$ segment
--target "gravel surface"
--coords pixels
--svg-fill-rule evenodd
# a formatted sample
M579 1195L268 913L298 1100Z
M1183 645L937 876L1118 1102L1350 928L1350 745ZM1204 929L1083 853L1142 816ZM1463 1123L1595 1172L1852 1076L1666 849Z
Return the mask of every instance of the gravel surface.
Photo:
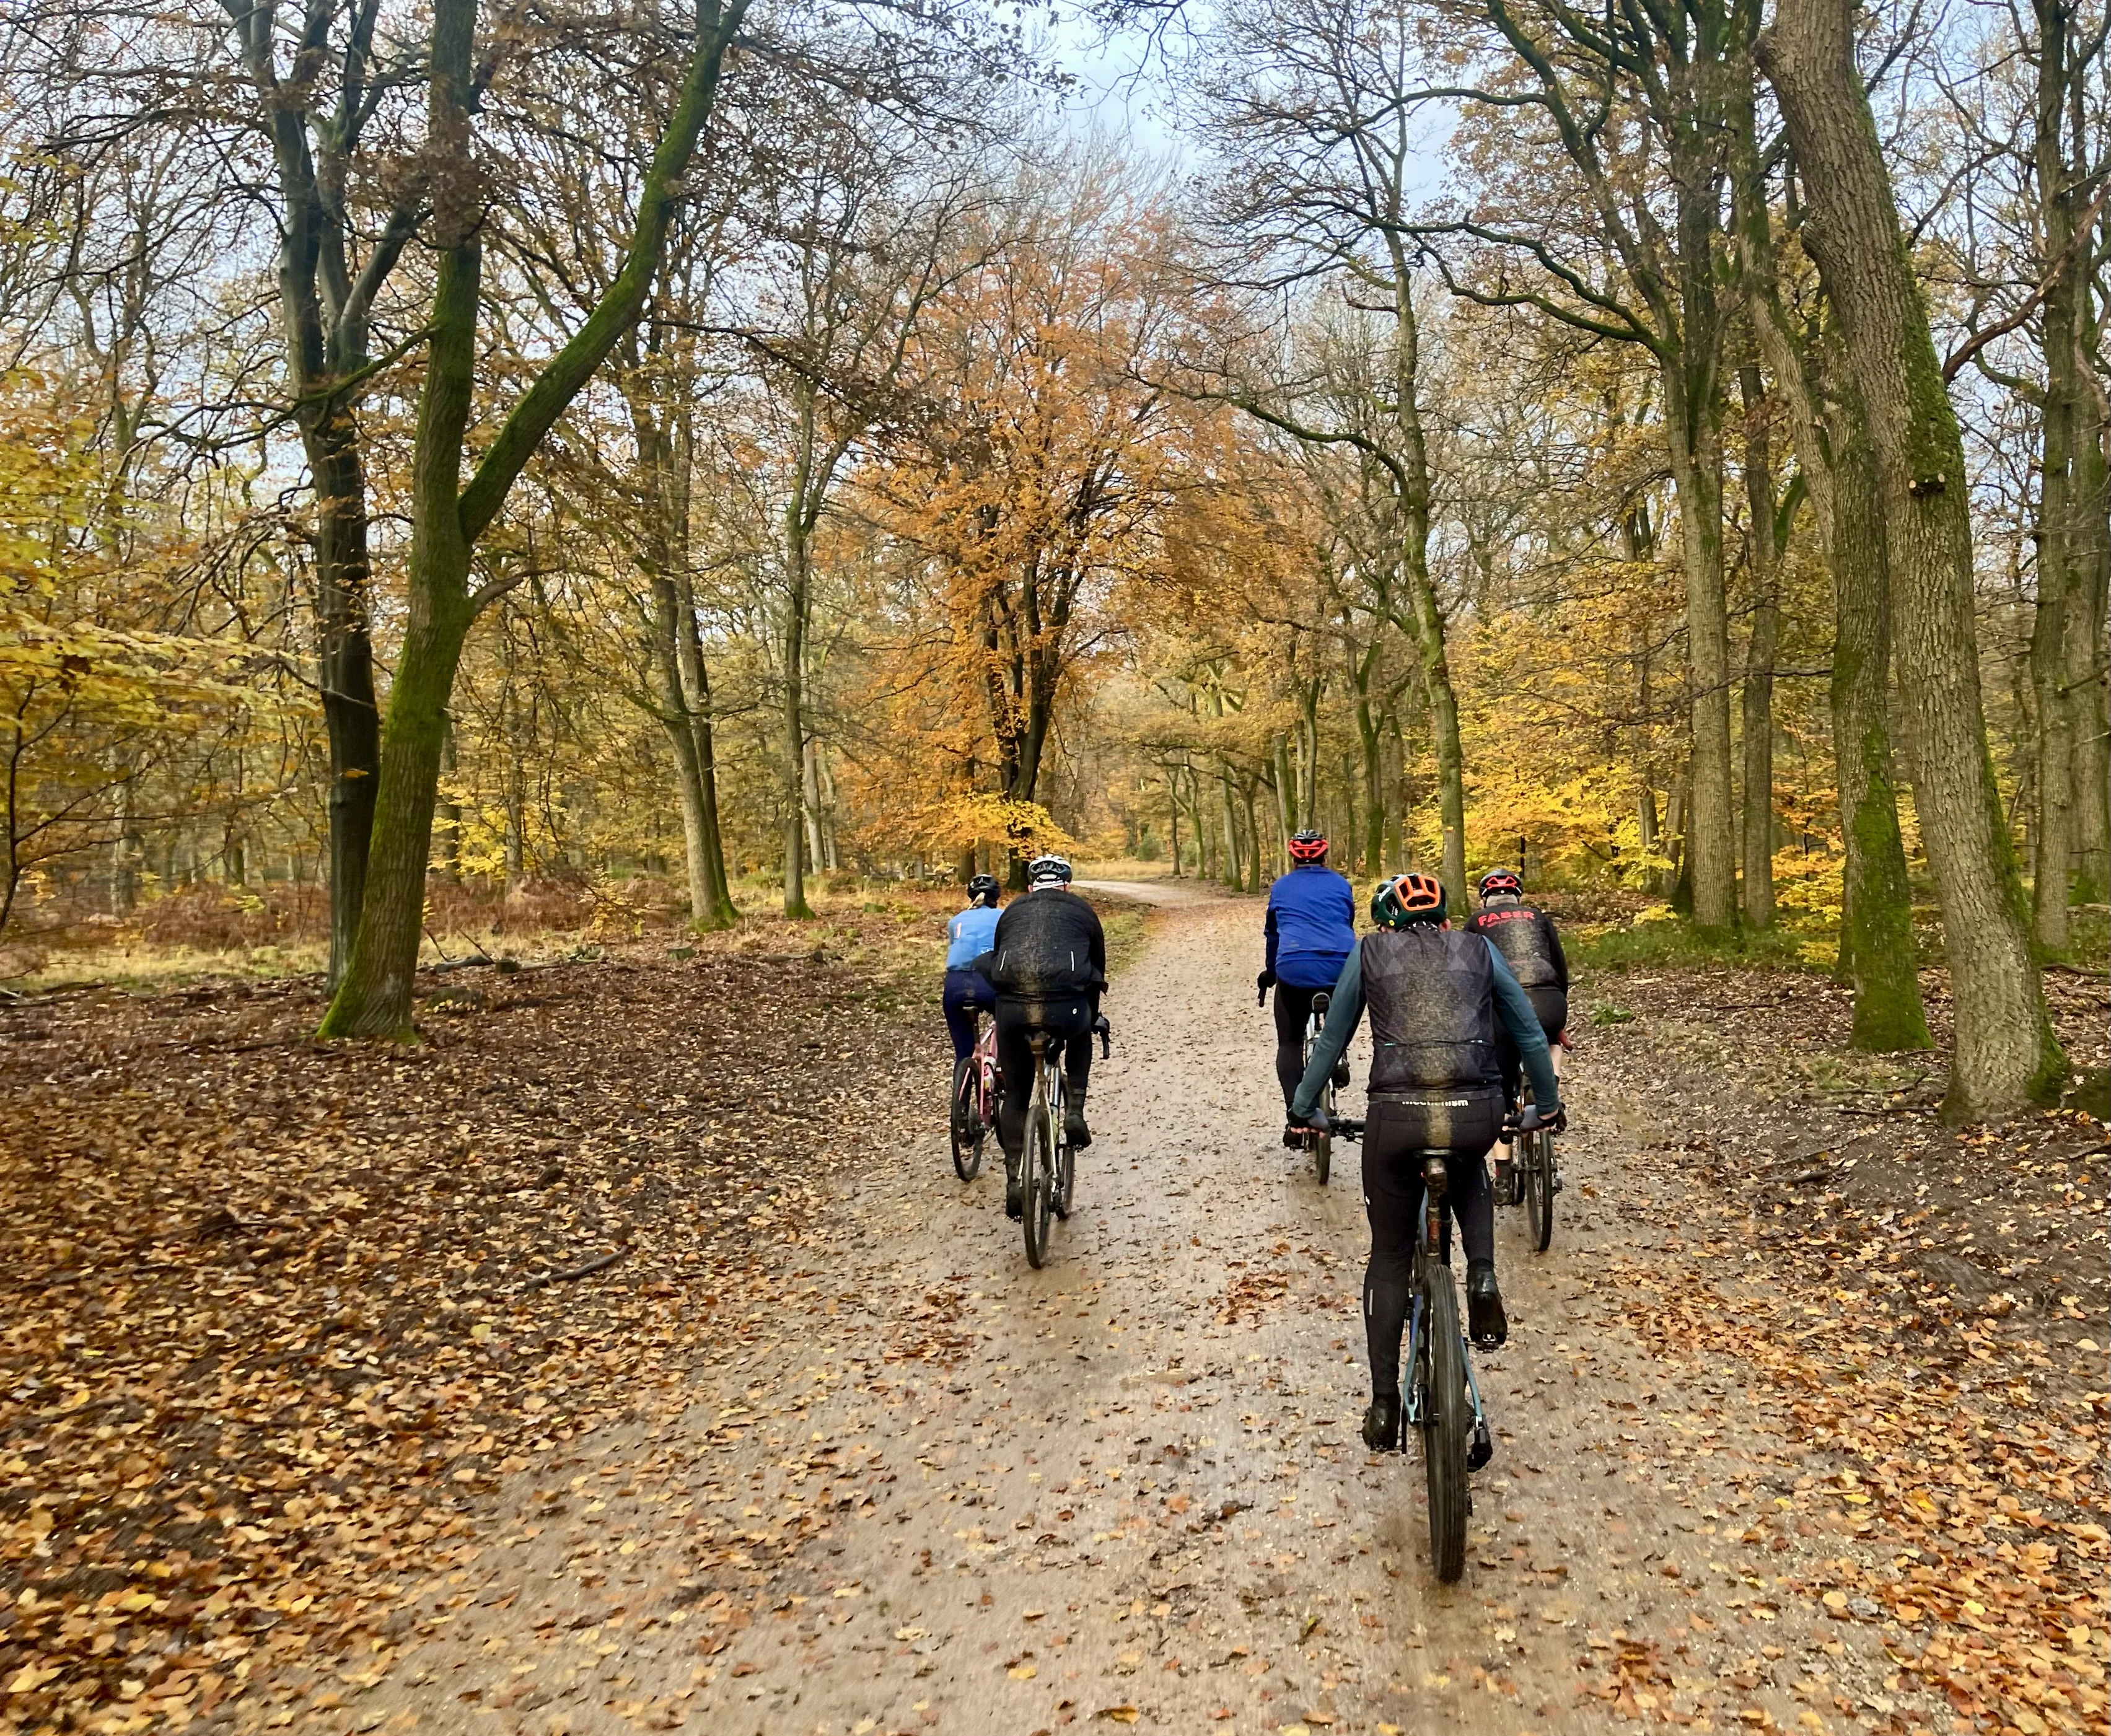
M1367 1391L1358 1299L1366 1244L1355 1147L1338 1147L1330 1187L1280 1144L1269 1017L1253 1004L1260 904L1160 891L1151 945L1108 994L1115 1055L1096 1067L1074 1218L1056 1226L1050 1267L1029 1270L994 1164L963 1186L946 1158L936 1058L928 1131L848 1123L781 1156L832 1196L798 1258L729 1323L679 1407L592 1436L511 1482L502 1519L405 1616L393 1669L364 1696L316 1692L289 1711L306 1727L556 1733L682 1727L718 1732L1031 1732L1112 1724L1179 1730L1598 1730L1624 1719L1707 1729L1950 1728L1900 1686L1880 1631L1787 1590L1845 1543L1795 1494L1827 1468L1732 1357L1655 1359L1631 1331L1619 1272L1639 1262L1677 1281L1679 1238L1710 1185L1668 1158L1630 1160L1662 1134L1649 1104L1593 1076L1587 1041L1567 1081L1576 1118L1553 1250L1528 1254L1518 1212L1498 1226L1512 1341L1479 1365L1499 1436L1495 1462L1478 1475L1466 1577L1446 1589L1428 1571L1418 1457L1369 1455L1356 1433ZM1358 1112L1366 1050L1360 1040L1345 1109Z

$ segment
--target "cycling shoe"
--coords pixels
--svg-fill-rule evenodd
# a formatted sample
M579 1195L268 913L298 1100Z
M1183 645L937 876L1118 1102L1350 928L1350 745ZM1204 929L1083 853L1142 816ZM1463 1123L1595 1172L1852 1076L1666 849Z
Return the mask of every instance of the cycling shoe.
M1008 1217L1015 1221L1022 1220L1024 1213L1023 1191L1019 1176L1015 1172L1008 1168L1006 1182L1006 1211Z
M1507 1339L1507 1321L1494 1269L1491 1265L1482 1265L1469 1271L1467 1281L1469 1335L1476 1345L1484 1348L1500 1347Z
M1066 1116L1065 1121L1065 1141L1074 1150L1084 1149L1092 1144L1092 1135L1081 1112L1074 1110Z
M1362 1436L1368 1447L1375 1451L1386 1452L1399 1450L1402 1403L1397 1395L1374 1398L1366 1412L1362 1427Z
M1346 1087L1350 1081L1350 1065L1345 1058L1337 1062L1332 1071L1332 1082L1337 1089Z

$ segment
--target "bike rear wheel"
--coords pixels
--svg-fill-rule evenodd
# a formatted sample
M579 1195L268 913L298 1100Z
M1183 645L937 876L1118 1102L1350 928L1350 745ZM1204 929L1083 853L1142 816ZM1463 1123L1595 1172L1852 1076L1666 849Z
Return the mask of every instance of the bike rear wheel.
M1075 1150L1065 1138L1056 1147L1056 1169L1053 1195L1054 1210L1059 1218L1068 1221L1072 1208L1075 1167Z
M1550 1246L1554 1226L1555 1157L1551 1131L1543 1128L1523 1137L1522 1172L1520 1178L1524 1190L1529 1240L1534 1252L1545 1253Z
M1317 1181L1323 1187L1329 1182L1331 1170L1332 1138L1331 1126L1336 1106L1334 1091L1330 1086L1323 1095L1323 1105L1329 1123L1329 1131L1318 1132L1314 1135L1312 1142L1314 1160L1314 1172Z
M981 1113L977 1062L972 1056L966 1066L957 1068L951 1120L951 1139L953 1163L959 1178L965 1182L974 1179L982 1164L987 1128Z
M1022 1180L1023 1226L1025 1249L1030 1266L1037 1270L1043 1266L1046 1255L1055 1185L1055 1160L1045 1090L1037 1088L1028 1117Z
M1420 1280L1425 1334L1418 1359L1418 1377L1421 1385L1422 1448L1424 1463L1432 1562L1438 1580L1449 1584L1464 1575L1469 1506L1468 1483L1473 1416L1455 1292L1450 1269L1425 1255Z

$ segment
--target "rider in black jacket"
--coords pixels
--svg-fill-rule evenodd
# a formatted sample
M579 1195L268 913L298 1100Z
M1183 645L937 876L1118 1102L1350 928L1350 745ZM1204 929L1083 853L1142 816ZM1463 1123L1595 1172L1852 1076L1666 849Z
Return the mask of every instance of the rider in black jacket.
M1083 1113L1091 1063L1091 1038L1105 978L1105 941L1098 916L1087 900L1069 890L1072 868L1064 859L1047 854L1027 864L1028 894L1006 906L998 922L991 950L977 959L975 967L995 987L997 1055L1002 1081L998 1132L1006 1162L1006 1210L1015 1219L1021 1215L1019 1174L1026 1115L1035 1084L1029 1032L1038 1028L1060 1041L1068 1086L1065 1135L1074 1149L1092 1143Z

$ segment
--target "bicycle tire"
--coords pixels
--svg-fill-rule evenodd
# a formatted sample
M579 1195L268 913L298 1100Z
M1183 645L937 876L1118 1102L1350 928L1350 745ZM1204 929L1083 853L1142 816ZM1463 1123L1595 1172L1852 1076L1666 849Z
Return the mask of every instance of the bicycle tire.
M983 1160L986 1127L980 1113L976 1062L971 1058L967 1067L960 1070L951 1106L951 1138L952 1158L956 1174L963 1182L972 1181L979 1172Z
M1422 1433L1432 1563L1439 1581L1454 1583L1464 1575L1469 1507L1468 1457L1471 1445L1472 1416L1456 1295L1449 1267L1425 1258L1422 1276L1425 1335L1421 1351Z
M1056 1174L1053 1196L1054 1212L1059 1219L1067 1221L1071 1213L1074 1183L1076 1150L1065 1140L1057 1145L1056 1152Z
M1319 1185L1325 1186L1328 1183L1331 1173L1332 1132L1328 1131L1318 1132L1312 1140L1315 1177ZM1331 1127L1336 1106L1335 1093L1331 1085L1323 1094L1323 1106Z
M1028 1115L1022 1182L1023 1206L1022 1218L1025 1249L1030 1266L1037 1271L1044 1265L1046 1257L1054 1181L1045 1093L1037 1088Z
M1551 1130L1542 1128L1530 1135L1521 1181L1524 1190L1529 1240L1533 1251L1544 1253L1550 1247L1554 1226L1555 1161Z

